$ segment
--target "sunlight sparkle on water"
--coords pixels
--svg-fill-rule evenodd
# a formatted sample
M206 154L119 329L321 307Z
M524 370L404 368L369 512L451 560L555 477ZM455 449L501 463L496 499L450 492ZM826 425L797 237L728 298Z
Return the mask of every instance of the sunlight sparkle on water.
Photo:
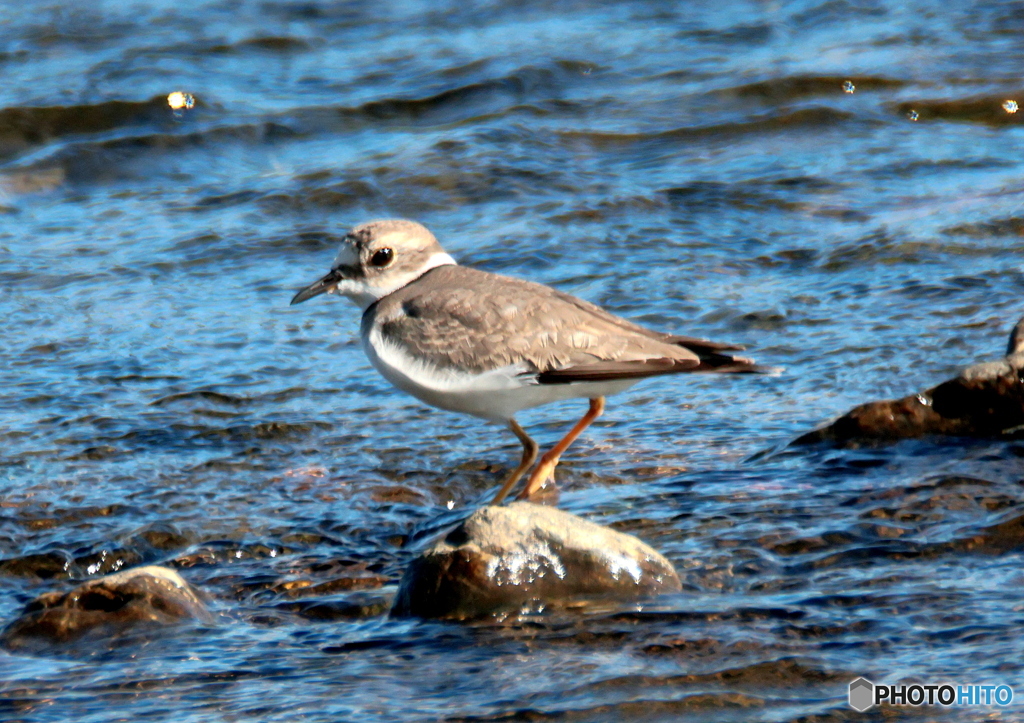
M191 94L180 91L174 91L167 96L167 100L168 104L172 110L190 109L194 107L195 99Z
M1002 103L1002 107L1008 114L1012 114L1016 113L1018 109L1018 105L1016 101L1008 99Z
M842 87L843 91L848 94L852 94L855 90L855 85L851 81L847 80L843 82Z

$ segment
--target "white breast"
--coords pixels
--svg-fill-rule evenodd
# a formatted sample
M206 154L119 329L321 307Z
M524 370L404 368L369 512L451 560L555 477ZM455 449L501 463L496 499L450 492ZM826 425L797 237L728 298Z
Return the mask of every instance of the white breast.
M364 351L374 367L393 385L426 403L439 408L468 414L499 423L507 422L520 410L568 398L606 396L626 389L639 380L631 379L610 382L539 385L535 378L527 374L525 365L518 364L478 373L441 368L413 357L405 347L385 340L377 328L372 327L361 337Z

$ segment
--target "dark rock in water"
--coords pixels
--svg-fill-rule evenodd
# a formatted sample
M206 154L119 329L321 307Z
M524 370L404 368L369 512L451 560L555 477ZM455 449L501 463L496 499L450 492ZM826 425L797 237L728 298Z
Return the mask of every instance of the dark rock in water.
M549 604L587 597L634 599L667 591L680 591L681 583L673 567L663 556L637 539L553 508L518 501L503 507L493 506L481 508L410 564L403 577L392 614L438 618L471 618L520 607L533 601Z
M1024 352L1024 316L1017 323L1011 333L1008 341L1008 345L1006 355L1010 357Z
M1004 437L1024 431L1024 318L1016 324L1011 334L1006 358L1000 361L978 364L967 368L957 377L922 392L899 399L871 402L857 406L831 424L801 436L793 443L880 441L935 435L974 437Z
M162 626L190 619L212 623L212 617L197 593L176 571L160 566L145 566L88 581L67 593L51 592L43 595L27 605L21 616L7 627L0 636L0 642L9 649L42 648L54 644L70 643L85 637L96 638L113 636L141 625Z

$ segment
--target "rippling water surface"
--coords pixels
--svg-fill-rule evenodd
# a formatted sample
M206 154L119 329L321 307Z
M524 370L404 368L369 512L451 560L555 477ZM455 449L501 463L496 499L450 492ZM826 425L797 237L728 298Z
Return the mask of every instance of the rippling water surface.
M219 621L117 646L33 656L0 654L0 709L6 719L47 721L164 720L861 720L844 701L849 680L991 683L1021 681L1024 498L1021 443L912 441L886 448L780 450L795 436L860 402L926 388L976 360L998 357L1024 305L1022 117L1002 104L1024 100L1024 17L1016 3L873 2L487 3L178 2L131 3L6 3L0 11L0 620L11 620L29 599L77 580L145 562L169 564L211 595ZM781 377L653 379L618 397L561 463L562 507L652 542L679 567L685 592L646 604L459 624L390 620L383 611L405 564L442 527L487 499L519 451L508 431L421 406L373 373L357 344L357 309L333 297L290 308L290 294L325 271L347 227L378 216L407 216L426 223L460 262L549 283L658 328L747 344L759 361L786 367ZM583 410L578 401L524 414L521 420L547 445ZM916 716L949 719L1016 712L933 709ZM165 96L180 89L196 96L195 108L173 113Z

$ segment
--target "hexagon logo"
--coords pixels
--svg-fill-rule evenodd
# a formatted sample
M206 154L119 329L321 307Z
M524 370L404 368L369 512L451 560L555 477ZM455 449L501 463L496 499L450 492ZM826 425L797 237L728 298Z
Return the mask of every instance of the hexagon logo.
M849 705L859 712L863 712L873 706L874 702L874 684L861 676L849 684Z

